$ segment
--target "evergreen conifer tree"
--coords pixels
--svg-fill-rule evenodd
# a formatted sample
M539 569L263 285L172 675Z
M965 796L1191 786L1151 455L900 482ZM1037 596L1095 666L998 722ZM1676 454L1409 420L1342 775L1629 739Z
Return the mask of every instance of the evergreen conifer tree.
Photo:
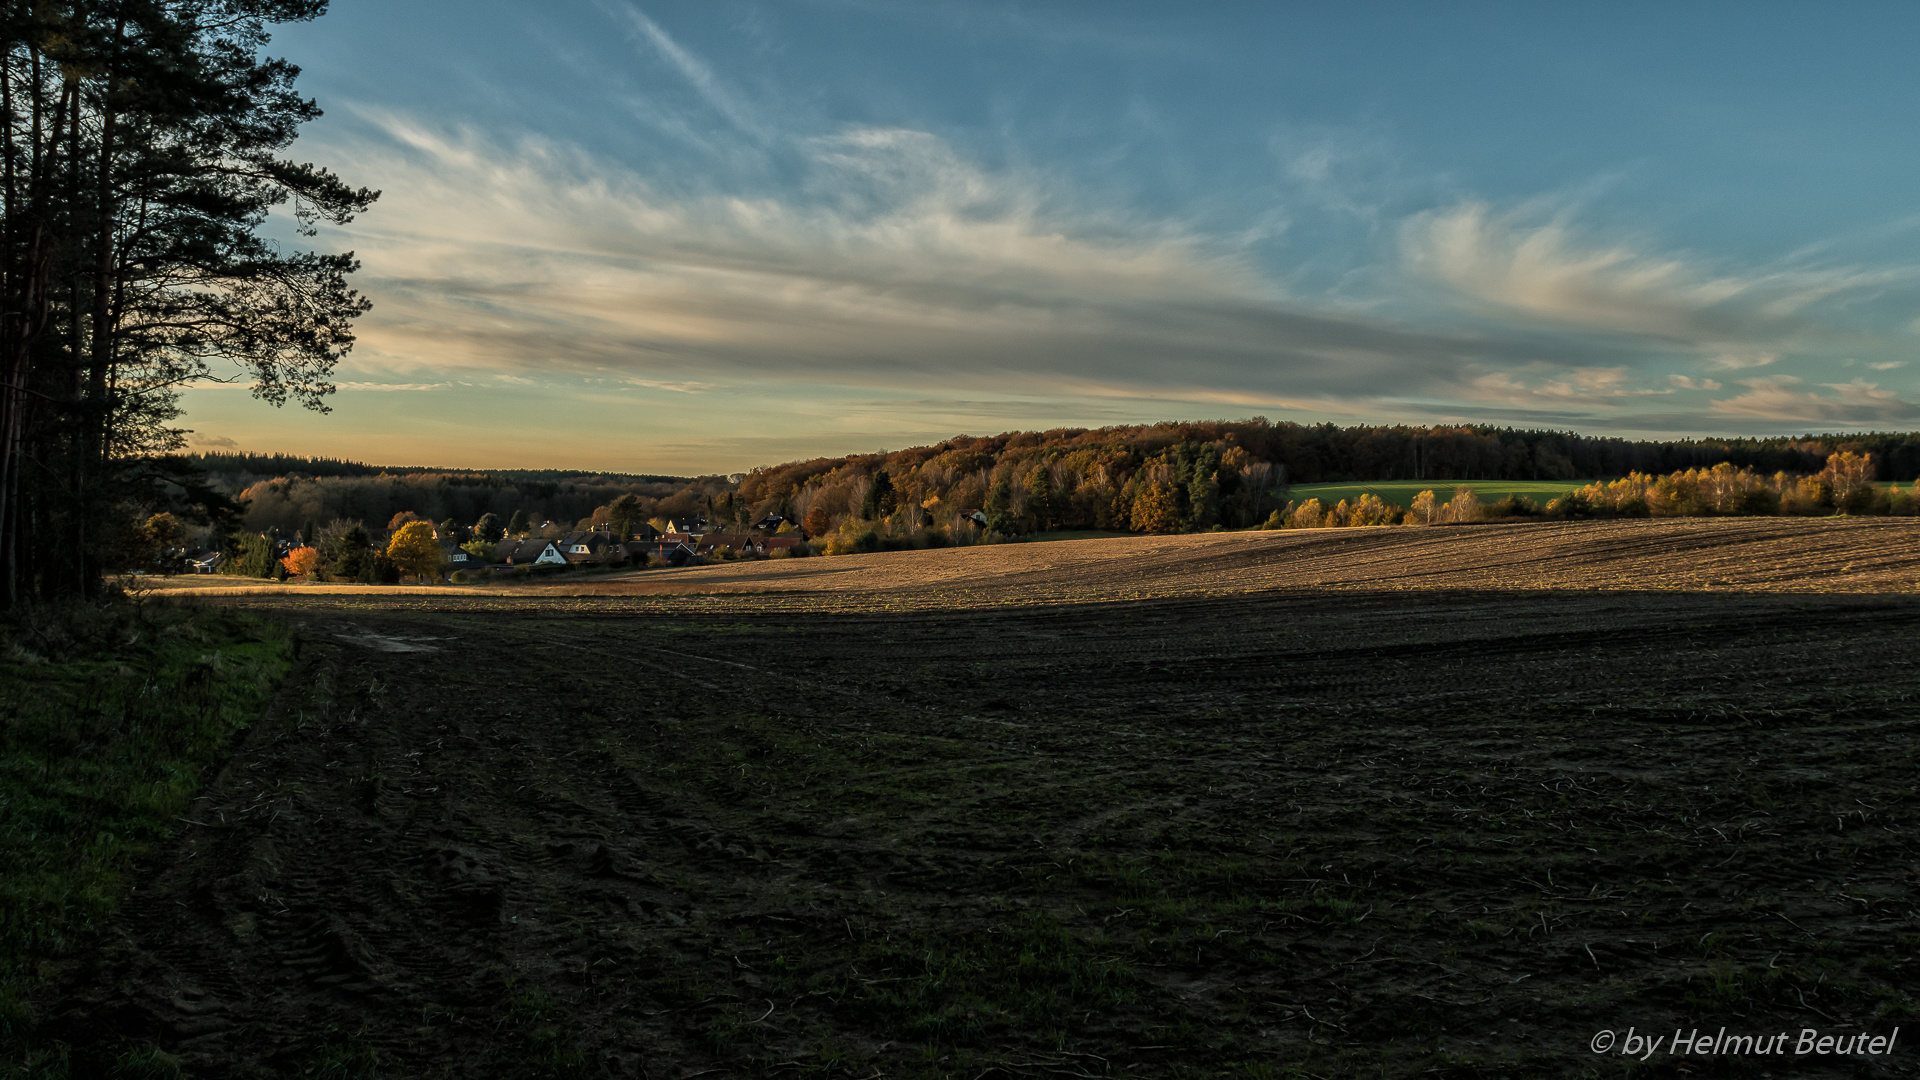
M40 0L0 8L0 603L95 591L119 534L134 526L130 506L163 499L169 480L191 479L182 460L166 457L185 443L174 421L179 388L215 374L215 362L236 364L262 400L325 411L332 368L352 344L351 322L369 306L345 281L357 265L352 255L282 250L257 234L272 208L289 204L300 232L313 237L319 222L346 223L378 197L320 168L281 157L302 124L321 113L293 90L297 67L262 55L269 25L322 15L326 0Z

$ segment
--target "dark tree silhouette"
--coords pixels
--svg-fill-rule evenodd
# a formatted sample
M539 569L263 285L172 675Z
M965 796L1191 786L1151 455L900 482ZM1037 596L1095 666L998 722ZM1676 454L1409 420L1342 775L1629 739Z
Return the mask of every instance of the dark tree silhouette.
M247 379L259 399L325 411L331 372L352 343L351 323L369 304L346 285L353 255L281 250L257 234L272 208L289 204L300 232L312 237L319 222L346 223L378 196L350 186L323 168L282 158L301 125L321 112L293 88L297 67L260 55L273 23L312 19L326 11L323 0L41 0L6 5L0 17L0 500L0 603L94 591L117 536L138 519L130 508L176 496L188 476L168 453L183 445L176 394L185 385L210 378Z

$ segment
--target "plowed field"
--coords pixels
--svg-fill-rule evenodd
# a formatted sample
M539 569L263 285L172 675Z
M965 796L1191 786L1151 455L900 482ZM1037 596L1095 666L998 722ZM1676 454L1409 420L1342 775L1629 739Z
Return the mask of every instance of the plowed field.
M451 587L459 591L493 595L754 596L754 610L942 609L1205 596L1300 590L1735 590L1749 592L1913 592L1920 589L1920 520L1745 518L1506 524L1440 528L1379 528L1129 537L714 565L695 568L562 577L523 585ZM278 586L217 577L164 582L162 589L215 593L376 594L419 595L420 587Z
M178 1054L190 1076L721 1076L1920 1076L1916 661L1920 610L1914 524L1738 521L1146 538L740 565L603 580L594 587L643 595L566 596L579 582L484 596L448 589L360 597L296 591L244 598L300 626L300 666L95 950L60 973L46 1007L86 1067L140 1043ZM1890 1056L1653 1056L1643 1065L1589 1049L1597 1032L1888 1035L1903 1027Z

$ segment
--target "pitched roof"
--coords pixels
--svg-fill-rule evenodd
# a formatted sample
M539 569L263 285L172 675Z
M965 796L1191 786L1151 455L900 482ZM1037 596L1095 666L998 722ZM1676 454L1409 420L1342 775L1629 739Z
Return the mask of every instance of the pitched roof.
M718 550L752 551L756 549L762 538L750 533L710 533L698 538L697 550L703 552Z
M553 542L540 538L516 539L503 540L495 547L495 558L497 562L519 565L535 562L546 549L553 546ZM556 547L555 554L560 554Z

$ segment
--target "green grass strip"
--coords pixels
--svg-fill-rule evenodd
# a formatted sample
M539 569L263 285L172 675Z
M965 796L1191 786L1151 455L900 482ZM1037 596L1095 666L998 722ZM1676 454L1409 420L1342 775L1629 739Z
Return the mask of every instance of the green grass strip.
M209 608L124 603L23 611L0 623L0 867L0 1035L0 1046L19 1045L33 1031L30 997L40 964L68 952L125 897L136 861L166 840L188 811L205 769L217 762L235 734L252 721L290 664L291 639L286 627L249 615Z

